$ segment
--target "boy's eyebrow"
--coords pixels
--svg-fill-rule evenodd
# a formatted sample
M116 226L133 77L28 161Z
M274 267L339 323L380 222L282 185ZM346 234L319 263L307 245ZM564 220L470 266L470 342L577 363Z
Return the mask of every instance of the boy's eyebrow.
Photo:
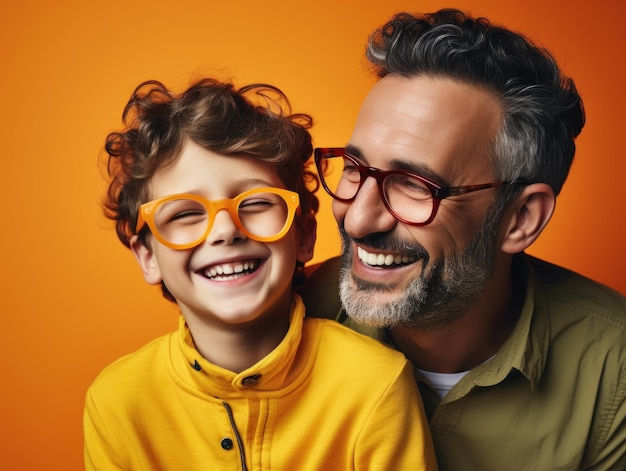
M440 175L436 173L428 166L424 164L407 161L407 160L394 159L390 161L390 168L382 170L402 170L409 171L425 178L443 186L449 186L449 182ZM346 144L345 148L345 152L363 161L367 165L369 165L367 160L364 156L362 151L357 146L350 144Z
M245 191L256 188L263 187L277 188L278 187L287 187L283 184L278 184L270 182L261 178L254 178L248 178L242 179L237 181L233 186L237 191L238 194Z
M278 186L265 180L255 177L251 178L243 179L237 181L233 186L238 192L237 194L244 192L253 187L270 187L274 188ZM188 188L186 190L170 194L189 194L202 196L207 197L205 189L199 188Z
M264 186L271 187L275 187L275 185L267 181L260 178L247 178L249 179L244 179L240 181L244 182L249 185L254 185L258 184Z

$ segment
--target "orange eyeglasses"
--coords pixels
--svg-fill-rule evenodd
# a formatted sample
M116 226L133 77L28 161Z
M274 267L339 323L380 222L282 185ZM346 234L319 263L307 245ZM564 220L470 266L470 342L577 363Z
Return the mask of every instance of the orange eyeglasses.
M289 190L271 187L263 187L244 192L231 199L210 200L194 194L177 194L165 196L143 204L139 209L138 218L135 233L139 232L146 224L156 239L164 245L173 249L182 250L194 247L204 241L209 234L218 211L227 210L238 229L251 239L262 242L271 242L281 239L289 231L299 204L299 195Z

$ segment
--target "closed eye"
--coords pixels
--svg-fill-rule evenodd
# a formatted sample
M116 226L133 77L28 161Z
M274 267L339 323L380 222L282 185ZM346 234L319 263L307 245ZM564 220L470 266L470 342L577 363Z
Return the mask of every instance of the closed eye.
M188 210L172 214L167 220L167 223L172 223L193 224L201 220L206 220L206 212L198 210Z
M239 209L247 212L259 212L264 211L271 208L276 205L276 202L266 199L260 199L249 199L244 201L239 205Z

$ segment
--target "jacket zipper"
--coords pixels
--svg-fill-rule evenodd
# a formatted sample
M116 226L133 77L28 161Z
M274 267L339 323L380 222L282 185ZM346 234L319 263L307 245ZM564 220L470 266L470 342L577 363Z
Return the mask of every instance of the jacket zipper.
M237 428L231 408L228 403L224 402L223 401L223 405L227 412L231 426L237 442L241 461L242 465L242 471L248 471L245 458L244 447L240 434Z

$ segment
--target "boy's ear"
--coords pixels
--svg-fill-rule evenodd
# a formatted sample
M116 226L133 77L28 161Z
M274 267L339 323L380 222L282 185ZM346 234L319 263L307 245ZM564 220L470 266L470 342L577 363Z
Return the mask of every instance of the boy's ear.
M521 252L528 248L539 236L550 220L555 208L556 198L552 189L547 183L534 183L526 186L520 195L514 199L505 214L501 250L506 253L513 254Z
M296 224L297 231L297 241L298 245L297 256L297 260L303 264L311 260L313 256L316 239L317 222L314 214L309 213L309 214L301 216L299 220Z
M134 235L130 241L130 248L142 270L143 275L146 282L153 285L160 284L162 280L162 278L156 258L152 250L139 240L138 236Z

